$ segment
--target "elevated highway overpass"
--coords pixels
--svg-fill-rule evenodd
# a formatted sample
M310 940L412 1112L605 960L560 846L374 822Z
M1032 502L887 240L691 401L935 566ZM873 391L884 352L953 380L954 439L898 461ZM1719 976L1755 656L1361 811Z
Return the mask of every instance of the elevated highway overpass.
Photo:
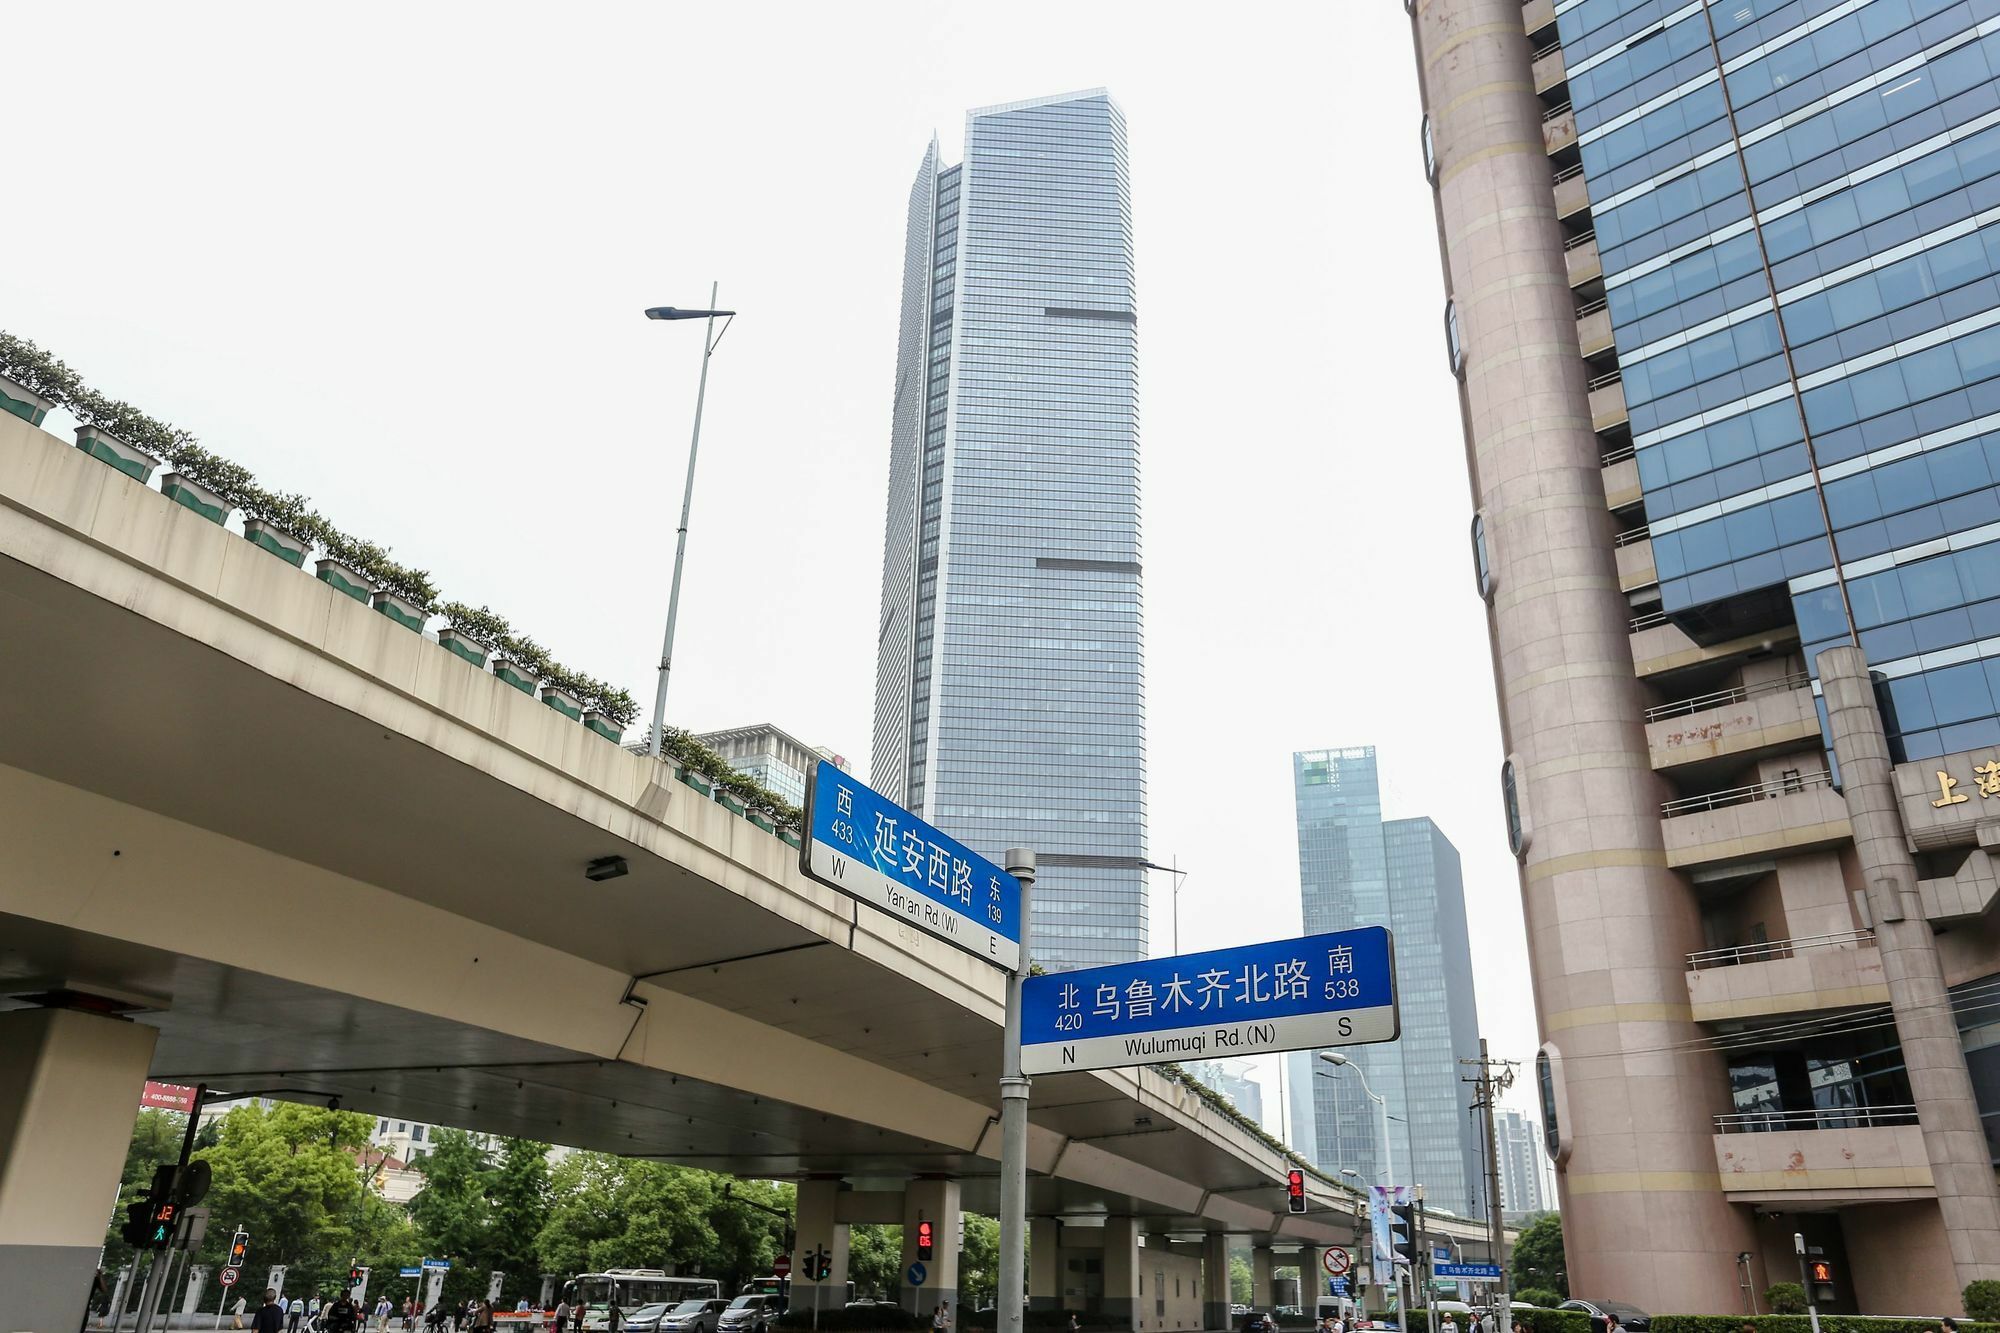
M674 767L632 754L226 529L24 421L0 420L0 1049L0 1321L14 1329L56 1307L72 1318L96 1260L143 1078L311 1100L338 1097L352 1109L800 1183L799 1245L829 1247L844 1269L847 1224L996 1210L1002 978L986 965L801 876L794 848L676 779ZM1350 1241L1353 1197L1316 1179L1308 1214L1285 1213L1283 1156L1180 1082L1144 1069L1038 1077L1031 1130L1032 1296L1044 1304L1078 1296L1066 1255L1099 1249L1095 1300L1148 1328L1219 1326L1227 1293L1223 1238L1250 1241L1266 1281L1273 1253ZM1188 1281L1171 1314L1140 1287L1175 1258ZM913 1302L953 1294L956 1256L944 1255ZM626 858L628 875L592 883L584 867L606 855ZM1482 1253L1480 1226L1447 1220L1440 1227Z

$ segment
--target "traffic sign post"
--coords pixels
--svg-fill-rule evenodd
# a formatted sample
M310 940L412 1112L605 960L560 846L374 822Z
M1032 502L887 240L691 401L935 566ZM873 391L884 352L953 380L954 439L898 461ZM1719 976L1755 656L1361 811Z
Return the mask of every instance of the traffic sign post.
M816 768L808 788L800 864L804 875L908 921L915 928L1011 971L1021 966L1027 949L1022 887L1017 878L823 759Z
M1322 1265L1329 1276L1337 1278L1344 1277L1352 1266L1352 1257L1349 1251L1342 1247L1334 1246L1324 1251L1322 1255Z
M773 1262L773 1275L781 1279L788 1278L792 1269L792 1260L790 1254L779 1254Z
M1024 993L1023 1070L1029 1074L1112 1068L1186 1060L1393 1041L1400 1033L1390 931L1377 926L1028 978Z

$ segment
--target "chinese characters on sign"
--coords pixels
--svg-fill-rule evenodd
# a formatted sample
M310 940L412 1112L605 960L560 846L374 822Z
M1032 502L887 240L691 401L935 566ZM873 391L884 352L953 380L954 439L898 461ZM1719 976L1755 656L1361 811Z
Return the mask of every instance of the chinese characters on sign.
M1023 1070L1030 1074L1394 1040L1399 1031L1393 980L1392 942L1386 928L1368 928L1029 978L1024 985Z
M2000 761L1989 760L1971 769L1978 795L1983 798L2000 797ZM1957 791L1962 782L1945 770L1940 769L1935 772L1940 795L1930 803L1940 809L1966 802L1970 799L1969 793Z
M809 786L801 866L805 875L909 921L917 928L1011 970L1020 964L1020 884L1015 878L831 764L821 760Z

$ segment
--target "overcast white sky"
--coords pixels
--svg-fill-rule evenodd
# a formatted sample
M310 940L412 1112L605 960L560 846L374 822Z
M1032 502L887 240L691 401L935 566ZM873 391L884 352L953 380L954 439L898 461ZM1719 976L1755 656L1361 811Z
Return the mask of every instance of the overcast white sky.
M45 6L12 9L0 119L43 131L13 143L0 324L60 354L98 386L143 406L434 574L447 595L495 607L571 663L650 700L697 369L698 329L643 321L644 305L705 303L711 278L743 313L713 363L670 716L698 729L767 721L866 761L905 197L932 130L957 161L967 108L1104 84L1128 113L1138 249L1152 855L1188 868L1180 925L1183 950L1277 937L1300 929L1289 752L1371 742L1381 750L1389 816L1431 814L1463 852L1482 1024L1497 1053L1526 1060L1536 1046L1517 887L1496 795L1499 744L1488 650L1465 537L1470 505L1441 325L1442 290L1405 15L1389 3L814 3ZM1168 877L1155 876L1154 951L1170 942Z

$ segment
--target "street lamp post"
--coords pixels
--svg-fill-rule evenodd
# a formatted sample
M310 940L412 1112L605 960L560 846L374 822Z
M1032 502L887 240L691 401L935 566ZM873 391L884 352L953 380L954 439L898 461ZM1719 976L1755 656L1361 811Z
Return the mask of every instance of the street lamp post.
M734 311L713 308L720 284L714 283L711 290L711 309L684 309L668 306L648 308L644 313L649 320L672 321L705 318L704 346L682 508L680 518L662 654L658 672L650 753L655 760L661 756L664 730L664 711L668 686L692 497L709 361L733 319ZM727 317L720 333L715 332L714 321L717 316Z
M1365 1095L1377 1105L1382 1146L1382 1158L1384 1185L1394 1187L1393 1148L1390 1136L1385 1098L1373 1092L1364 1070L1338 1051L1320 1051L1320 1060L1336 1068L1352 1068L1360 1078ZM1403 1320L1407 1323L1408 1304L1404 1295L1403 1276L1400 1271L1393 1271L1397 1301Z

